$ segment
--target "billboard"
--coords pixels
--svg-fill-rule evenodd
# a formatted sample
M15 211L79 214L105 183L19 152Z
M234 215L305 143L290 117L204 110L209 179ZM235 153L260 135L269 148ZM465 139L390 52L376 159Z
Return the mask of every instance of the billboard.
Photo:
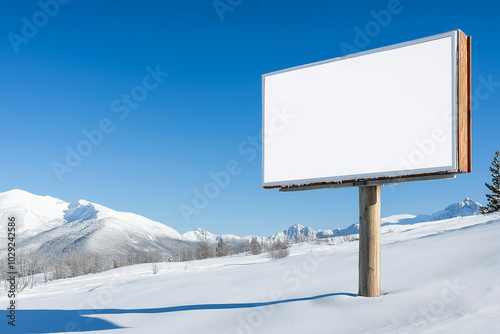
M272 188L354 182L361 180L383 180L428 175L465 173L470 172L470 40L460 29L421 39L266 74L262 76L263 96L263 187Z

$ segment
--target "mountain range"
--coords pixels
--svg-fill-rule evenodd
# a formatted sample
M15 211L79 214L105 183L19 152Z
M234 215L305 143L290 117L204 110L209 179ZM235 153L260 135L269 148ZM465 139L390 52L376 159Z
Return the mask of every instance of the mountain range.
M181 234L166 225L132 213L116 211L98 204L82 200L70 203L48 196L38 196L22 190L15 189L0 194L0 225L4 230L8 221L7 217L16 217L16 234L18 247L29 251L37 250L47 254L56 255L72 251L88 251L103 254L124 254L135 251L156 251L171 255L197 246L200 241L215 243L222 237L234 246L248 243L253 236L242 237L230 234L216 235L202 229L198 229ZM430 215L414 215L406 214L390 216L382 219L382 225L405 225L423 222L449 219L454 217L475 215L479 213L481 205L467 197L464 201L452 204L442 210ZM273 241L277 239L287 239L292 242L311 241L355 234L359 234L359 224L353 224L348 227L330 230L316 230L298 223L287 229L267 237L256 236L261 242ZM6 246L0 244L0 249Z

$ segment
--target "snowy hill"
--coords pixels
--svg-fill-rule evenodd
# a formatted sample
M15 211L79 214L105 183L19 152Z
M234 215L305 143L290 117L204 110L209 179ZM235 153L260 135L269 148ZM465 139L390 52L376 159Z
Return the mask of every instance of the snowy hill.
M175 230L165 225L132 213L119 212L97 204L82 200L73 203L69 203L48 196L42 197L19 190L13 190L0 194L0 215L4 218L1 224L6 224L6 216L15 216L18 223L18 247L31 250L39 250L45 254L55 255L68 251L90 252L104 254L125 254L131 251L159 251L170 254L189 247L193 247L193 243L185 239Z
M119 334L124 333L202 333L211 334L240 333L316 333L370 334L401 333L497 333L500 326L500 263L497 258L500 253L500 214L489 214L407 225L390 224L393 232L382 235L382 296L377 298L357 297L358 261L358 242L329 245L294 244L289 257L274 261L265 254L216 258L191 262L162 263L160 272L153 275L150 265L145 264L119 268L100 273L53 281L25 290L18 295L17 326L9 327L5 320L0 323L0 333L53 333L74 332ZM0 305L8 305L9 301L5 293L0 293ZM1 308L0 317L6 319L7 310Z

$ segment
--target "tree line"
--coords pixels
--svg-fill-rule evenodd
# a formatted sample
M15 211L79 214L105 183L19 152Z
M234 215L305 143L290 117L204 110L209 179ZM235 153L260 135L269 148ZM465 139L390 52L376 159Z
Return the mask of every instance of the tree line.
M205 240L198 242L196 246L177 251L174 255L158 251L130 251L124 254L105 254L77 251L68 251L59 256L43 257L39 251L17 251L15 267L17 272L16 285L16 290L20 292L27 288L32 288L37 285L46 283L50 281L97 273L116 268L139 264L150 263L153 274L157 274L160 268L159 262L182 262L234 255L247 252L256 255L267 251L273 259L288 256L290 243L288 240L284 241L279 240L272 242L261 242L255 237L248 241L231 242L221 237L215 245ZM6 258L0 256L0 290L8 291L9 287L8 276L8 264Z

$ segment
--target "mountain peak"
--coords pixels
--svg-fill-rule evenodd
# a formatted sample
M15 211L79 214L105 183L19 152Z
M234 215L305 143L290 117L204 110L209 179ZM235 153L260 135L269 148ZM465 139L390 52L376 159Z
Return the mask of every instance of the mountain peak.
M208 231L201 228L196 228L195 230L187 232L182 235L185 239L192 241L206 241L213 242L217 240L218 236Z
M296 229L300 230L305 228L306 227L300 224L294 224L293 226L288 229Z
M459 216L463 216L472 215L479 213L480 209L482 206L480 203L476 202L471 199L467 197L464 200L456 203L451 204L444 209L443 211L450 211L455 217ZM436 213L433 215L438 214L443 212L441 211Z
M467 197L462 201L457 203L462 207L466 206L477 205L482 206L482 205L478 203L473 201L471 198Z
M5 197L6 197L18 200L28 200L34 198L39 198L44 196L39 196L23 190L19 189L11 189L13 190L6 191L2 193L0 193L0 196Z
M13 215L17 217L19 222L16 232L21 236L30 237L38 233L48 230L61 224L61 220L63 215L62 210L66 209L68 204L62 200L48 196L39 196L20 189L13 189L0 194L0 217L3 214Z
M32 194L28 192L20 189L14 188L16 189L12 189L3 193L4 194Z

